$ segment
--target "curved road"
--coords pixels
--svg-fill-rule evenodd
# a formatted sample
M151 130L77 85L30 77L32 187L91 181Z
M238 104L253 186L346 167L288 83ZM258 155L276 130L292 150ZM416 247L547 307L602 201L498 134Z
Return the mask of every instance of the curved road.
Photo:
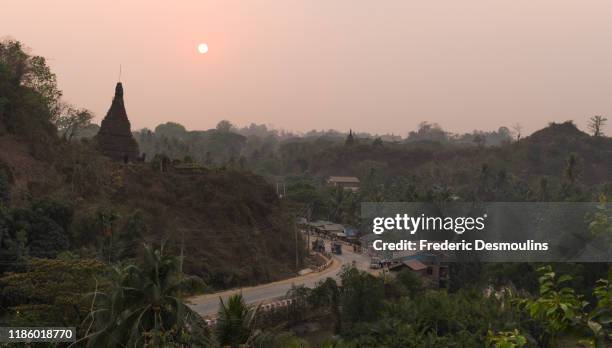
M188 306L203 317L209 317L217 313L219 306L219 300L221 297L225 303L230 296L241 292L246 302L250 304L254 304L279 298L285 295L292 285L304 285L307 287L314 287L316 283L330 277L338 279L342 265L352 264L354 261L356 268L368 271L370 260L368 256L352 252L352 247L343 246L343 255L333 255L333 261L329 268L319 273L312 273L302 276L287 279L271 283L239 289L228 290L211 294L206 294L192 297L188 299ZM329 246L325 247L329 250Z

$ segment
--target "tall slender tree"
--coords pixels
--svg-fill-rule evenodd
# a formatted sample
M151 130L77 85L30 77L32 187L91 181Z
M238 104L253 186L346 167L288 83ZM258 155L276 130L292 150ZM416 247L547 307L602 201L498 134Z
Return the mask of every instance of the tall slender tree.
M588 127L594 137L599 137L603 136L603 130L602 130L605 125L608 119L600 115L595 115L590 118L588 123Z

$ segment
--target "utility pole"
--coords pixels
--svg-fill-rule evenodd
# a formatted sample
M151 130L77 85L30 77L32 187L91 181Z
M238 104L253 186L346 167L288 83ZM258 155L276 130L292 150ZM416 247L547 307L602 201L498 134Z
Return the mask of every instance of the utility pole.
M306 248L307 252L307 255L310 255L310 250L311 246L310 241L310 227L308 227L306 228L307 236L307 244ZM306 209L306 216L305 216L307 224L309 221L310 223L311 215L311 208L309 204Z
M276 185L276 190L277 194L280 198L284 198L286 195L286 186L284 182L284 181L282 182L277 182Z
M113 222L114 218L111 212L108 217L104 214L103 214L101 218L102 220L102 225L105 230L105 232L108 231L109 239L108 261L109 266L112 262L113 242L113 233L114 235L113 226Z
M181 229L181 235L182 233L181 241L180 260L180 265L179 267L180 274L181 278L183 274L183 269L184 251L184 229Z
M310 232L309 228L306 229L307 233L307 244L306 248L308 252L308 256L310 254L310 250L311 246L310 241Z
M109 224L108 230L110 231L109 236L109 245L108 260L108 264L111 265L112 257L112 250L113 244L112 246L113 238L112 224L110 221ZM104 226L104 221L103 224ZM103 218L104 220L104 217Z
M298 233L297 222L294 222L295 240L295 246L296 264L296 269L297 271L299 267L299 263L298 244Z

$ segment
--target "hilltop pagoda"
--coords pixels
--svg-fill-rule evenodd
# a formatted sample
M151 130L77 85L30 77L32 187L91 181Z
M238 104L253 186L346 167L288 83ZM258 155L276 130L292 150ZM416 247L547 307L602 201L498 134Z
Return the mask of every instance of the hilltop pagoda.
M126 163L139 161L139 148L137 143L133 137L131 131L131 126L125 109L123 97L123 88L121 82L118 82L115 89L115 94L111 105L105 117L102 121L100 129L95 138L102 153L112 159Z

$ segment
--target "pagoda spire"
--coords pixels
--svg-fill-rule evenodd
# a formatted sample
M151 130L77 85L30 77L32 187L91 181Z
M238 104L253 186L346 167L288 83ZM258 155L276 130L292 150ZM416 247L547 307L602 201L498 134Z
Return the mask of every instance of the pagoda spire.
M349 146L354 144L355 141L354 138L352 131L352 129L350 129L349 133L345 141L345 145Z
M124 92L122 82L117 82L115 89L115 93L110 107L105 117L102 121L101 126L96 138L101 151L107 156L119 161L130 162L138 161L139 157L139 150L138 145L132 135L131 130L131 125L126 112L124 101Z

